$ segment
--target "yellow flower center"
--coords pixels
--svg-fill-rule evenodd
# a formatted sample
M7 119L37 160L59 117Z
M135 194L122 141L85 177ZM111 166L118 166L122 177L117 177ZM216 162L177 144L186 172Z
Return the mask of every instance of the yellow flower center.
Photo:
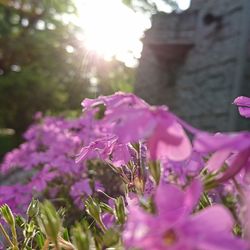
M177 236L174 231L174 230L171 229L167 231L166 232L163 237L163 240L166 246L172 246L177 240Z

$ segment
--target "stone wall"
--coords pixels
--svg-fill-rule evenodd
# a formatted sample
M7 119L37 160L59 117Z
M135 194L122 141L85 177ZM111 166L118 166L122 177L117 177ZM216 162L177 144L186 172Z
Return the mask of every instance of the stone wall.
M240 118L235 107L231 104L235 97L243 94L250 96L250 1L246 0L216 0L202 1L194 0L191 5L190 9L181 13L174 13L168 14L160 13L152 17L152 28L145 33L143 52L138 69L135 90L137 94L152 104L166 104L173 111L196 127L216 131L226 131L250 128L249 122Z

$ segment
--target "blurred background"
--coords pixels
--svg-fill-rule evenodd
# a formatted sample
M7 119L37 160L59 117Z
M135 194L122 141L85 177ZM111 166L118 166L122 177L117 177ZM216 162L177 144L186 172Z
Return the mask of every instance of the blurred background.
M0 0L0 152L1 156L22 141L22 134L31 123L34 116L37 112L52 115L77 116L81 113L81 101L86 97L95 97L112 93L119 90L132 92L134 87L135 73L142 48L141 38L145 29L151 26L150 17L160 9L169 11L179 7L176 1L149 1L145 0L135 1L103 0ZM188 0L184 3L184 7L188 7Z

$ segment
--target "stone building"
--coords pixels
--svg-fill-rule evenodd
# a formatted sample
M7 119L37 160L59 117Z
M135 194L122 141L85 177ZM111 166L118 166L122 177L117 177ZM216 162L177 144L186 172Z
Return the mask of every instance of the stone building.
M190 8L180 13L158 13L152 17L152 27L146 32L143 41L143 51L137 73L135 92L151 104L166 104L174 112L193 125L200 128L215 131L229 131L250 128L249 120L240 117L232 102L234 98L240 95L250 96L250 0L192 0Z

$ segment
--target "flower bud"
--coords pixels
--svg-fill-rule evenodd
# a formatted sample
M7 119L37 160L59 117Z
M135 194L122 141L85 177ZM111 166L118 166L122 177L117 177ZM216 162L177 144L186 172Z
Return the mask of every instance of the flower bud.
M0 209L0 213L5 221L12 227L16 226L15 225L15 219L13 214L11 210L7 204L5 204L1 206Z
M38 216L39 210L39 201L34 199L32 199L32 200L28 207L27 211L27 215L31 218L36 216L37 214Z
M47 236L49 238L54 242L56 243L57 242L57 238L61 229L61 221L57 212L53 205L48 201L46 201L40 206L41 212L41 216L39 222L40 226L44 229L44 232Z

